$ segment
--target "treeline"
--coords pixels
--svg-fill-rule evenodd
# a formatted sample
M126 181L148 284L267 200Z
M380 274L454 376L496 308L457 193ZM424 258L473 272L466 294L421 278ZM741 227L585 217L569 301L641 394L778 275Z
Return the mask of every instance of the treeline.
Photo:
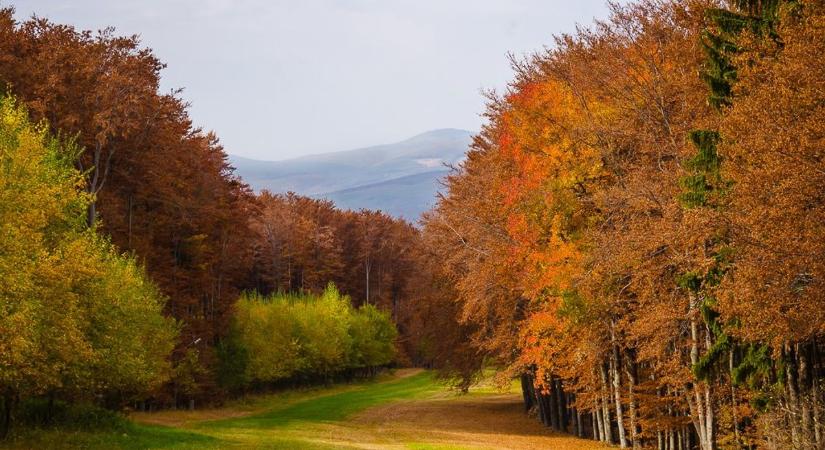
M254 247L253 285L260 293L309 291L317 293L323 291L329 282L333 282L358 305L365 303L382 306L396 314L401 300L408 298L411 290L411 273L417 262L418 230L409 223L392 217L379 211L354 211L337 209L332 201L314 199L293 194L274 194L264 191L257 198L259 213L252 217L251 225L256 236Z
M421 231L409 223L377 211L351 211L337 209L332 202L290 194L273 194L265 191L256 197L257 211L251 218L251 226L256 237L253 243L250 288L264 295L285 292L300 292L321 293L330 281L351 299L352 306L375 305L379 310L387 311L398 329L399 363L438 368L448 377L469 378L479 367L477 353L461 340L464 326L456 326L456 307L452 290L447 279L441 276L437 257L423 242Z
M193 126L179 91L163 93L158 90L162 64L135 36L120 37L111 28L95 34L39 18L16 22L12 8L0 9L0 83L7 95L22 105L6 115L23 117L45 148L37 156L43 163L35 167L31 158L14 162L21 142L10 130L3 144L2 195L8 207L0 210L0 225L30 231L45 249L39 253L14 234L4 234L4 243L18 246L0 252L0 357L10 359L1 367L0 394L9 421L12 410L28 397L47 396L51 401L90 401L114 408L140 401L149 407L176 407L217 401L239 388L221 355L242 323L236 316L252 304L249 297L236 306L241 293L320 295L331 281L357 306L372 305L353 311L349 339L380 339L386 324L384 310L397 323L402 334L396 341L402 361L418 346L408 331L412 299L423 290L416 271L420 231L403 221L375 211L337 211L331 203L292 195L255 194L235 175L215 134ZM358 347L362 360L350 353L342 366L331 366L314 375L386 364L385 355L366 354L387 343L383 333L380 340ZM43 201L28 200L24 177L47 177L60 165L61 178L42 190ZM93 335L65 334L62 338L57 313L79 307L77 328ZM81 338L114 346L102 354L84 353ZM71 385L85 379L105 379L86 395ZM77 362L77 370L63 359L90 356L98 373ZM250 381L271 382L253 372L240 371ZM50 347L34 354L27 340ZM298 377L309 377L310 365L295 372ZM107 333L122 333L116 347ZM115 314L111 331L105 314ZM20 297L35 302L21 307Z
M194 127L188 117L185 103L174 93L159 93L159 78L163 64L147 49L140 48L136 37L118 37L109 29L96 35L36 18L18 24L8 7L0 12L0 83L26 107L33 122L45 124L52 135L74 140L80 151L73 165L84 175L81 186L87 195L86 223L108 236L119 251L132 254L165 296L164 313L180 322L178 342L171 356L171 382L195 378L201 395L218 388L211 370L216 361L213 349L230 320L233 304L243 287L251 264L250 253L253 237L248 221L248 212L253 209L254 198L249 189L234 175L215 136ZM172 402L172 389L157 390L156 402ZM195 357L197 365L188 364Z
M517 75L504 94L491 94L485 127L475 139L466 161L448 179L449 192L426 217L424 237L458 303L454 318L464 328L454 336L456 348L469 338L480 355L492 356L523 382L525 400L548 426L623 447L671 449L756 448L825 448L824 408L825 296L825 136L825 3L814 0L785 1L641 0L624 6L612 5L610 19L557 38L552 48L512 64ZM455 360L470 374L479 357Z
M277 294L270 296L255 294L243 295L236 306L236 313L231 331L218 348L221 361L220 377L223 385L235 390L270 386L285 381L327 381L338 378L373 374L376 369L392 363L395 357L396 329L388 314L367 303L357 309L353 308L349 297L343 296L331 282L321 295L297 295Z

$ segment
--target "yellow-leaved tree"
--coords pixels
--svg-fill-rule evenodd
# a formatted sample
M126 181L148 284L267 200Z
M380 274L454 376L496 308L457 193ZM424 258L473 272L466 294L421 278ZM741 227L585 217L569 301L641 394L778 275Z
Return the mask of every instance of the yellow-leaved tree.
M133 258L119 254L113 245L86 224L85 212L91 199L83 190L83 175L72 167L79 150L71 143L65 144L48 133L45 124L33 125L29 120L27 111L10 98L0 98L0 404L2 408L1 436L7 433L16 406L23 400L40 396L75 401L127 401L130 395L146 392L168 376L168 359L176 333L176 324L163 315L164 299Z

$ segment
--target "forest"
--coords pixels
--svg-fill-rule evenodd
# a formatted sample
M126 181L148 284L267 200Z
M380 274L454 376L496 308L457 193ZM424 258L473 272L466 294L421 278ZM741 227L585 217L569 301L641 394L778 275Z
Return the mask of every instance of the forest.
M552 49L512 63L517 74L506 93L489 96L488 124L476 138L463 166L448 179L449 191L424 221L424 238L443 262L442 274L452 281L461 319L474 346L506 367L505 375L522 379L526 404L535 406L546 425L622 447L687 448L823 448L823 439L823 268L823 137L825 86L825 4L818 1L720 1L643 1L613 8L610 19L557 38Z
M373 377L389 366L431 369L459 392L466 392L492 371L500 388L519 380L525 421L537 420L554 431L623 448L690 449L825 449L825 150L825 3L820 0L638 0L610 6L610 18L555 37L542 52L510 59L515 76L503 92L488 91L484 126L474 138L464 161L448 174L434 207L415 224L371 210L340 210L332 202L289 193L254 192L236 175L216 134L194 125L181 91L160 92L163 63L134 36L119 36L113 28L94 33L40 18L16 21L13 8L0 9L0 299L0 439L12 437L19 429L53 424L61 411L81 405L118 412L209 408L248 394Z

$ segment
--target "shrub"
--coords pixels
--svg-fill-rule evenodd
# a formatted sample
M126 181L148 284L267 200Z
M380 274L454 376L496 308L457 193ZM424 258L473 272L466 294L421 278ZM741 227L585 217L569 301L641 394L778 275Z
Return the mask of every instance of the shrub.
M225 377L221 384L228 389L236 389L251 382L268 383L300 378L327 378L357 369L381 366L391 363L395 356L396 329L387 314L370 305L356 309L352 308L349 297L342 295L331 282L321 296L278 294L266 297L253 293L243 295L236 306L235 320L230 334L219 353ZM244 374L238 373L242 366ZM233 359L242 358L243 362Z

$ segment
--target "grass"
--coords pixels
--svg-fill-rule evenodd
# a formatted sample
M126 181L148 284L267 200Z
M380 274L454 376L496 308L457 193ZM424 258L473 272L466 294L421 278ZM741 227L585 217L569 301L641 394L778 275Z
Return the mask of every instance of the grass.
M132 424L121 430L88 432L84 431L48 430L27 430L15 436L10 440L4 443L0 441L0 447L15 449L73 449L77 448L90 449L147 449L151 448L178 449L221 448L221 440L202 434L179 429L159 426Z
M292 391L240 400L219 409L190 411L168 411L136 414L119 429L96 432L57 430L28 431L5 443L9 448L160 449L221 449L225 448L306 449L385 448L419 450L461 450L477 448L541 448L590 449L601 448L598 444L562 435L554 435L535 421L524 416L517 390L502 394L489 384L477 385L467 396L459 396L448 390L427 371L400 371L395 377L386 376L370 382Z
M142 423L130 422L115 430L94 432L59 430L25 430L0 446L10 448L73 448L96 449L201 449L235 447L246 448L299 448L316 449L343 448L333 444L312 442L300 437L288 437L289 431L303 431L315 425L339 421L374 405L424 396L442 390L442 386L434 381L430 373L423 372L407 377L390 379L384 378L358 384L293 391L236 402L215 414L203 416L203 412L174 411L136 415ZM228 415L230 418L207 419L220 414ZM158 425L165 422L170 426Z
M205 422L196 427L200 429L212 428L216 429L229 428L273 428L313 423L340 421L355 413L380 404L419 397L442 390L442 386L434 382L431 374L426 372L421 373L392 382L373 382L361 385L355 389L331 395L320 396L311 400L300 401L262 413L240 418Z

